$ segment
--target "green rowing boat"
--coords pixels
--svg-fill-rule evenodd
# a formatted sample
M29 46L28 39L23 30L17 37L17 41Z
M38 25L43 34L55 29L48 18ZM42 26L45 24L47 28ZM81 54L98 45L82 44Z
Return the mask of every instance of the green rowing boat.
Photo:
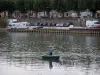
M54 61L59 60L60 56L42 56L42 59L45 60L53 60Z

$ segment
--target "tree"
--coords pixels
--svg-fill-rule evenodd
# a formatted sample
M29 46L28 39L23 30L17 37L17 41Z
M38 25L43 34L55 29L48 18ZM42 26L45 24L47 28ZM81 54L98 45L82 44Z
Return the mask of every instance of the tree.
M100 0L0 0L0 12L3 11L9 11L7 12L11 13L15 10L19 10L20 12L25 13L29 10L29 11L32 10L38 12L43 11L47 11L47 12L49 16L49 12L52 10L57 10L57 11L62 13L70 10L74 10L78 12L79 13L81 11L83 11L87 9L91 10L94 14L95 12L95 11L100 9Z
M4 0L0 0L0 12L3 11L7 10L6 9L6 1L5 0L3 1Z
M42 11L46 11L49 18L50 15L49 13L51 10L51 4L50 0L42 0L41 6L42 8L41 7Z
M6 1L6 9L10 15L11 17L11 15L15 10L15 6L13 1Z
M64 12L68 11L68 7L67 2L69 1L65 0L54 0L54 3L53 8L59 12L63 13L63 17L64 16Z
M26 9L27 11L25 4L25 0L17 0L15 4L16 10L18 10L22 13L26 13Z

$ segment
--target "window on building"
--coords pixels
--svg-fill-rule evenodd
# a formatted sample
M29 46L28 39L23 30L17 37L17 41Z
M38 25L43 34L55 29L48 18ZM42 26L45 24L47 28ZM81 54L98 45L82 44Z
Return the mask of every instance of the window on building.
M66 13L66 16L68 16L68 13Z
M19 12L15 12L15 16L18 17L19 16Z
M95 24L100 24L100 22L95 22Z
M62 16L62 14L59 15Z

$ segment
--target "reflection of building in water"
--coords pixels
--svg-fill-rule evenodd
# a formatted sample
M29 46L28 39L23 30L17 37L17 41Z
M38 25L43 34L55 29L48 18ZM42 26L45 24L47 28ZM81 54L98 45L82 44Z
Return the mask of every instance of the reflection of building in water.
M69 40L72 41L73 41L73 36L69 36Z
M95 52L97 56L98 52L94 50L97 50L99 48L99 44L100 44L98 41L100 39L96 39L98 38L96 37L87 36L85 42L85 51L84 52L88 54L88 53L92 53L95 54Z
M94 37L89 36L91 37L87 36L86 39L86 44L87 46L92 45L96 45L98 40Z
M16 41L20 40L28 38L26 37L29 36L28 33L9 33L9 35L12 39L12 41Z

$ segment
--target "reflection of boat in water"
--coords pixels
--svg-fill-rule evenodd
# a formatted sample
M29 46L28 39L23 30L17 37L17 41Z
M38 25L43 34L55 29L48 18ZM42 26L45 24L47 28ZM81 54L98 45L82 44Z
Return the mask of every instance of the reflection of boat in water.
M49 68L52 69L53 67L52 61L49 61Z
M53 61L52 60L48 61L49 63L49 68L52 69L53 67L52 61L53 62L62 64L61 63L61 61Z

